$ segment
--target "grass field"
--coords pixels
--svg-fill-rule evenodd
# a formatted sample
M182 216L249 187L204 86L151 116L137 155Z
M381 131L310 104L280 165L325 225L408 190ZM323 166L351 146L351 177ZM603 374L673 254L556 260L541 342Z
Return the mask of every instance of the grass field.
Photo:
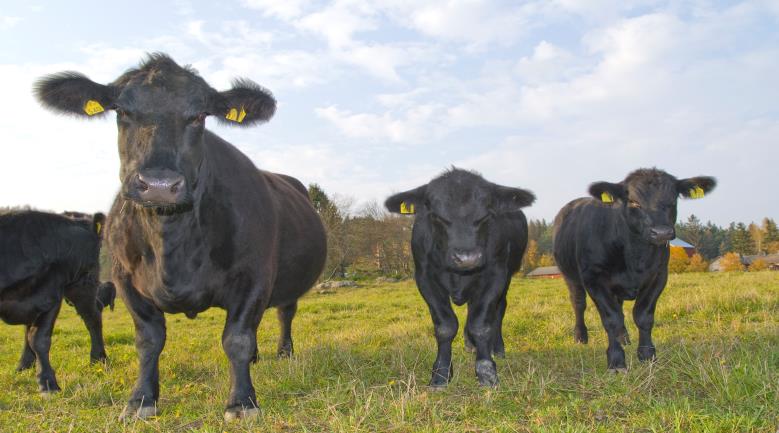
M345 432L357 431L500 432L776 432L779 427L779 273L762 272L738 274L693 274L673 275L659 303L654 334L659 356L655 363L640 364L635 357L637 331L631 322L627 327L635 344L627 347L629 373L616 375L606 372L606 338L592 303L587 306L590 345L574 345L571 335L573 316L562 281L515 279L509 294L509 305L504 327L508 357L497 361L501 384L494 390L476 386L473 356L462 349L462 331L455 341L454 378L447 391L431 392L426 387L436 350L429 315L412 282L371 285L330 294L311 294L302 299L294 327L296 356L290 360L274 359L278 329L274 310L267 314L258 335L262 360L251 369L263 415L256 420L225 424L221 418L228 385L227 363L219 342L225 313L215 308L190 321L182 315L168 316L168 340L161 358L160 417L124 425L117 420L138 371L131 320L122 305L104 315L109 365L88 365L88 334L71 307L64 307L56 326L51 357L63 391L50 399L39 397L33 372L13 373L21 348L22 327L0 326L0 432L190 431ZM462 327L464 307L458 310Z

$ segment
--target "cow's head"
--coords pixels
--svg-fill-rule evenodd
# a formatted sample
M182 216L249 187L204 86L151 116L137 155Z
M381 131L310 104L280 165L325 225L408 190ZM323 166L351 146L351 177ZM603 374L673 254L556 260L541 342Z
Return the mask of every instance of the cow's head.
M121 169L122 193L125 198L160 211L183 210L191 207L192 195L204 157L205 119L212 115L223 122L241 127L269 120L275 112L275 100L268 91L248 80L237 79L230 90L219 92L210 87L192 68L179 66L165 54L152 54L137 68L128 70L111 84L98 84L77 72L64 72L44 77L35 84L35 93L43 105L58 112L85 117L102 117L111 109L116 112Z
M606 205L617 207L623 214L630 229L655 245L663 245L675 237L674 227L677 214L677 200L680 195L687 198L701 198L716 186L716 181L713 177L701 176L680 180L661 170L655 169L639 169L628 175L622 182L616 183L601 182L593 183L589 189L590 194Z
M484 265L486 248L491 236L495 237L495 231L490 229L495 218L504 214L518 211L523 207L529 206L536 199L531 192L521 189L502 186L488 182L479 175L469 171L453 168L427 184L411 190L393 195L386 200L385 205L390 212L405 214L417 213L415 224L423 224L427 226L435 247L430 253L437 257L437 261L453 271L466 272L477 270Z

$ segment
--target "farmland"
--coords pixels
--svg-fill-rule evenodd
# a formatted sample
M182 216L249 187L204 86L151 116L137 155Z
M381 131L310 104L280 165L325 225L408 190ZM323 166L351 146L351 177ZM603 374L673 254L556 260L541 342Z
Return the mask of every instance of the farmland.
M107 365L88 365L88 335L72 307L64 306L55 328L51 358L63 391L50 399L39 396L33 372L14 373L22 342L22 327L0 326L0 431L79 431L336 432L419 431L514 432L777 432L779 423L779 272L673 274L658 306L654 336L659 358L655 363L639 364L635 355L637 332L631 321L626 324L635 344L626 347L629 373L616 375L606 372L606 337L591 301L585 315L590 332L590 345L574 345L571 333L573 316L562 280L513 280L504 327L507 359L497 359L500 384L496 389L479 388L475 379L472 354L463 351L462 331L455 340L453 381L445 391L431 392L426 386L436 349L429 314L412 281L376 283L321 294L313 292L302 299L294 325L295 356L289 360L274 359L278 328L274 310L267 313L259 330L260 360L251 370L263 414L258 419L227 424L221 419L228 388L227 362L219 342L225 313L214 308L190 321L182 315L167 316L168 338L161 360L160 417L124 425L117 420L137 373L132 322L120 301L115 311L104 313L106 340L110 361ZM462 328L465 308L457 309Z

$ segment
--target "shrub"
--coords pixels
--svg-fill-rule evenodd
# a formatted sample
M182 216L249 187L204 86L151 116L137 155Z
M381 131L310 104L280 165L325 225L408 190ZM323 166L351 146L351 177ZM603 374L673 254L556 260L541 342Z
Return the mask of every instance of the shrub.
M744 271L745 267L741 261L741 258L739 254L735 252L729 252L724 255L720 260L720 267L722 271L727 272L733 272Z
M670 273L681 273L686 271L690 260L685 250L680 247L676 247L672 246L670 249L670 256L668 266Z
M751 272L755 272L764 270L768 269L768 264L764 259L760 258L758 258L752 262L748 269Z
M699 253L695 253L690 259L686 269L687 272L703 272L707 271L709 264L703 258Z

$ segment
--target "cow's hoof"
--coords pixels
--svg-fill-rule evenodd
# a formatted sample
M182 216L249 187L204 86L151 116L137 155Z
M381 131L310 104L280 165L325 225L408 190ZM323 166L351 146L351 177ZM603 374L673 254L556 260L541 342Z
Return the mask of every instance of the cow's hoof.
M30 369L34 366L34 360L28 363L26 362L20 362L17 367L15 371L17 372L21 372Z
M93 364L101 363L105 364L109 361L106 354L101 354L103 355L94 356L90 356L90 363Z
M637 354L639 361L652 361L656 359L656 352L655 347L651 346L646 346L642 347L638 347Z
M229 422L235 421L239 419L250 419L258 417L260 414L260 409L255 407L249 408L245 408L241 406L237 406L239 407L227 408L224 414L224 421Z
M470 353L474 353L476 352L476 348L474 344L466 337L464 341L464 347L465 351Z
M625 367L616 367L614 368L609 368L608 371L609 373L618 374L623 373L621 374L626 374L628 371L629 370Z
M129 422L138 419L142 420L157 416L157 410L156 406L139 406L135 404L127 404L120 415L119 419L125 422Z
M61 389L55 380L49 380L39 384L39 390L42 396L45 394L49 395L56 392L59 392Z
M504 359L505 357L505 350L497 350L493 352L493 355L498 358Z
M277 352L277 358L280 359L291 358L293 354L293 352L292 348L279 348Z
M482 360L476 361L476 372L477 378L481 386L493 387L498 384L498 377L497 372L494 361L488 360Z
M60 391L58 387L55 391L55 389L47 390L41 390L40 393L41 398L45 399L49 399L56 395L59 391Z
M574 341L575 343L586 344L588 343L588 333L587 329L575 329L574 332Z

